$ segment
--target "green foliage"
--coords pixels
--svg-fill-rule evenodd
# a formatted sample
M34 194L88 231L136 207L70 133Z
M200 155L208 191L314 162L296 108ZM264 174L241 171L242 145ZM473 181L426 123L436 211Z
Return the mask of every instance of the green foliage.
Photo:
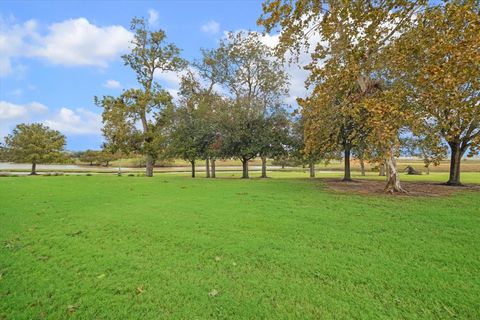
M10 161L17 162L26 162L34 164L49 163L60 161L64 159L65 136L58 131L50 129L42 124L37 123L31 124L19 124L14 128L12 133L5 137L5 145L2 153L4 158Z

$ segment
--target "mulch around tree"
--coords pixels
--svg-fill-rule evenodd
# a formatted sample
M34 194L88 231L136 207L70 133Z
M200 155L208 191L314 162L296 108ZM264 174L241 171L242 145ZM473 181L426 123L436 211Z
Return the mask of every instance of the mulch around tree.
M480 192L480 185L449 186L444 184L431 182L401 182L402 186L408 193L394 193L393 196L410 196L431 197L446 196L465 191L475 191ZM345 182L340 179L324 179L328 188L338 192L350 194L372 195L389 194L385 192L385 181L359 180L354 180L349 182Z

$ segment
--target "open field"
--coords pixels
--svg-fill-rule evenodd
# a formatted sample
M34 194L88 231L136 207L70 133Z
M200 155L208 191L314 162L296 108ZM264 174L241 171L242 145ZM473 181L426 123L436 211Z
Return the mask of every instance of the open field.
M293 319L350 319L354 318L373 319L476 319L480 318L480 251L480 192L465 191L446 197L432 198L348 195L328 190L323 179L300 179L301 172L274 172L271 179L225 179L239 173L223 173L221 180L193 179L177 174L159 174L153 178L116 176L0 177L0 319L149 319L158 318L191 319ZM445 173L436 173L429 176L402 176L402 179L432 179L444 181ZM480 183L480 173L463 173L463 182ZM329 176L341 176L339 171Z

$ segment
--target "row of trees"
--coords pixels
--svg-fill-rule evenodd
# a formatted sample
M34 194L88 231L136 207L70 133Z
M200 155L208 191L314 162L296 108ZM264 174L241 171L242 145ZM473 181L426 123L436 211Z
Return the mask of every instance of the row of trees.
M238 158L243 164L243 178L249 178L248 162L258 155L262 160L262 177L266 177L266 166L267 158L286 156L289 150L290 126L290 117L283 102L288 92L288 78L283 66L274 56L274 51L262 42L258 33L250 32L230 33L228 37L220 42L218 49L202 50L202 58L186 69L188 63L180 57L180 51L175 45L167 43L164 31L148 31L143 19L133 19L132 28L135 32L131 53L123 56L124 62L136 73L141 89L129 89L117 97L109 96L95 97L96 104L103 108L104 133L107 148L125 153L140 153L146 157L146 176L152 176L154 163L161 157L181 157L192 164L192 176L195 177L195 164L198 159L205 159L207 164L207 176L215 177L215 160L219 158ZM178 102L174 103L171 95L156 82L157 73L186 70L181 78Z
M349 160L352 153L359 158L386 165L388 174L387 191L402 191L395 161L402 149L409 148L424 157L428 163L435 163L446 154L446 144L449 149L451 161L448 185L460 185L460 160L468 151L470 155L477 153L480 140L480 8L478 0L448 1L433 5L426 1L387 0L383 1L330 1L300 0L293 3L287 0L267 0L263 5L263 16L257 21L269 32L278 27L281 33L277 54L282 58L287 51L295 58L305 49L312 49L311 62L305 67L310 73L307 85L311 90L311 96L299 100L305 120L305 152L329 159L339 152L344 152L345 168L345 180L350 180Z

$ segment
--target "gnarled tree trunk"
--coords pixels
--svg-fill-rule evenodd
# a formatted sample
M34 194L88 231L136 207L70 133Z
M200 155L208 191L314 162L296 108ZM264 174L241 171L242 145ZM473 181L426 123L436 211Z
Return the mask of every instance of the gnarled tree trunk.
M385 189L385 191L390 193L399 192L405 193L406 191L401 187L399 174L396 167L396 162L393 154L386 159L387 171L388 171L387 182Z
M147 154L146 157L146 175L147 177L151 177L153 176L154 160L153 156L149 154Z
M210 178L210 160L207 156L206 161L206 178Z
M351 181L350 159L350 153L351 155L350 147L346 147L344 151L344 176L343 181Z
M191 165L191 177L194 178L195 178L195 160L192 160L190 161Z
M217 159L213 158L211 160L211 178L216 178L216 160Z
M267 163L266 165L267 160L265 156L261 156L262 166L261 170L262 170L261 174L261 178L267 178Z
M314 178L315 176L315 164L313 160L310 160L309 163L309 174L310 178Z
M242 178L244 179L248 179L249 177L248 163L248 159L244 158L243 157L241 161L242 163Z

